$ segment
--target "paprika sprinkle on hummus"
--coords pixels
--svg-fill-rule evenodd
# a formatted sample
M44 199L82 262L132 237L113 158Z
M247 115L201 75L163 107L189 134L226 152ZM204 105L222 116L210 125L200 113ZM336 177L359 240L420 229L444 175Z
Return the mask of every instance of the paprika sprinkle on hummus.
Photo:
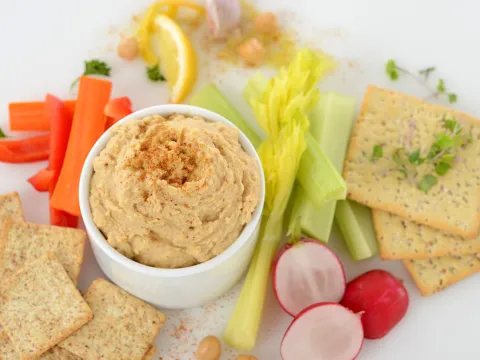
M246 153L240 144L237 130L220 123L211 122L200 117L189 117L174 114L166 118L159 116L150 116L140 120L133 120L112 129L113 135L106 147L93 162L94 170L90 192L90 203L94 221L112 247L129 258L145 265L161 268L180 268L194 265L207 261L225 251L238 237L246 224L251 220L252 214L259 202L261 193L260 170L254 158Z

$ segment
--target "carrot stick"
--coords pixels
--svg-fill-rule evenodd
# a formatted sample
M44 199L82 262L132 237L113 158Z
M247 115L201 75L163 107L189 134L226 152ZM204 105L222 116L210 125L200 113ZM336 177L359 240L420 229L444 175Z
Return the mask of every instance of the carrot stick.
M9 104L9 115L10 129L13 131L46 131L50 130L50 122L45 113L45 102L16 102ZM68 110L69 114L73 117L76 101L77 100L66 100L64 103Z
M18 102L18 103L9 103L9 115L10 129L13 131L49 131L49 125L47 121L45 121L44 114L44 102Z
M83 76L80 80L77 103L76 104L72 127L64 162L59 178L51 199L51 206L59 210L65 211L73 215L80 216L80 212L78 196L78 189L80 176L84 162L89 152L95 143L105 130L106 120L104 113L104 109L109 100L112 86L111 82L90 77Z

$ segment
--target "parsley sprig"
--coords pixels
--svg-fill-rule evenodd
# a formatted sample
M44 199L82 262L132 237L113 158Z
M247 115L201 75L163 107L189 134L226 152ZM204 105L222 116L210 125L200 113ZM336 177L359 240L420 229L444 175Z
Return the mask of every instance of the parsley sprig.
M0 139L8 137L6 135L0 127Z
M429 91L431 97L438 98L441 96L445 96L449 103L455 103L457 100L457 94L452 92L447 91L444 79L440 78L437 83L435 90L431 89L427 82L432 74L436 71L436 67L429 67L422 69L418 71L418 75L413 73L402 67L398 66L394 60L391 59L387 61L385 67L385 71L392 81L397 80L401 74L407 75L413 78L421 85Z
M152 81L155 82L161 81L165 81L166 79L161 73L160 68L158 64L156 64L146 68L148 78Z
M420 190L427 192L438 183L438 177L444 176L453 166L457 158L457 151L461 148L469 144L474 140L471 132L466 132L464 127L460 122L453 118L448 118L444 115L441 121L443 126L444 132L436 135L434 141L425 156L420 150L415 150L408 152L405 147L395 149L392 155L392 159L396 165L395 170L399 172L404 178L411 180L421 178L417 185ZM374 145L370 161L375 160L383 155L383 149L378 145ZM422 164L427 166L419 168ZM380 153L378 149L382 149Z
M100 75L104 76L109 77L111 72L111 68L107 63L97 59L93 59L88 61L84 61L84 71L82 75L82 76L95 75ZM78 82L80 78L79 76L71 85L71 89L75 87L75 86Z

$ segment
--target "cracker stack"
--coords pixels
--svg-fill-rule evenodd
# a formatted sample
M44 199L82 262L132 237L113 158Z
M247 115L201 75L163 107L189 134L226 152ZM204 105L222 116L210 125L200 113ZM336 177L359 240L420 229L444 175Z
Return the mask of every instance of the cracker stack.
M480 214L478 210L480 203L480 163L476 160L480 154L480 121L466 114L430 104L418 99L392 91L370 86L367 91L353 134L345 162L343 175L348 185L348 198L373 208L373 217L382 259L401 259L423 296L438 292L480 270ZM465 133L471 131L473 142L458 150L456 158L461 159L427 192L420 191L415 183L399 176L392 154L399 148L421 149L427 152L434 140L434 136L444 132L443 118L454 118L463 125ZM375 144L382 147L383 155L374 161L370 158Z
M157 350L152 343L167 319L162 313L103 279L95 280L83 297L76 287L82 261L86 234L81 230L33 224L24 221L22 209L18 193L0 195L0 328L0 360L86 360L90 359L119 360L152 360Z

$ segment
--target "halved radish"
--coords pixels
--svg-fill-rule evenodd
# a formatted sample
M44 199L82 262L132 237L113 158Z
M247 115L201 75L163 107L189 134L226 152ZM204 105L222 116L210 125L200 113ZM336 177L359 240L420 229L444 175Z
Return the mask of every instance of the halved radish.
M286 245L281 249L273 266L273 280L274 292L281 307L292 316L296 316L304 309L313 304L324 302L339 302L342 298L345 291L346 281L344 270L340 261L336 255L324 245L315 240L304 239L293 245Z
M311 306L302 311L293 321L287 330L283 338L281 345L281 356L283 360L352 360L357 357L361 349L363 342L363 330L360 315L355 314L346 308L338 304L332 303L319 303Z
M378 339L384 337L392 328L396 326L405 315L407 311L409 303L409 299L408 294L402 282L389 273L383 270L372 270L360 276L348 283L343 299L341 300L341 304L353 311L362 313L362 322L366 339Z

